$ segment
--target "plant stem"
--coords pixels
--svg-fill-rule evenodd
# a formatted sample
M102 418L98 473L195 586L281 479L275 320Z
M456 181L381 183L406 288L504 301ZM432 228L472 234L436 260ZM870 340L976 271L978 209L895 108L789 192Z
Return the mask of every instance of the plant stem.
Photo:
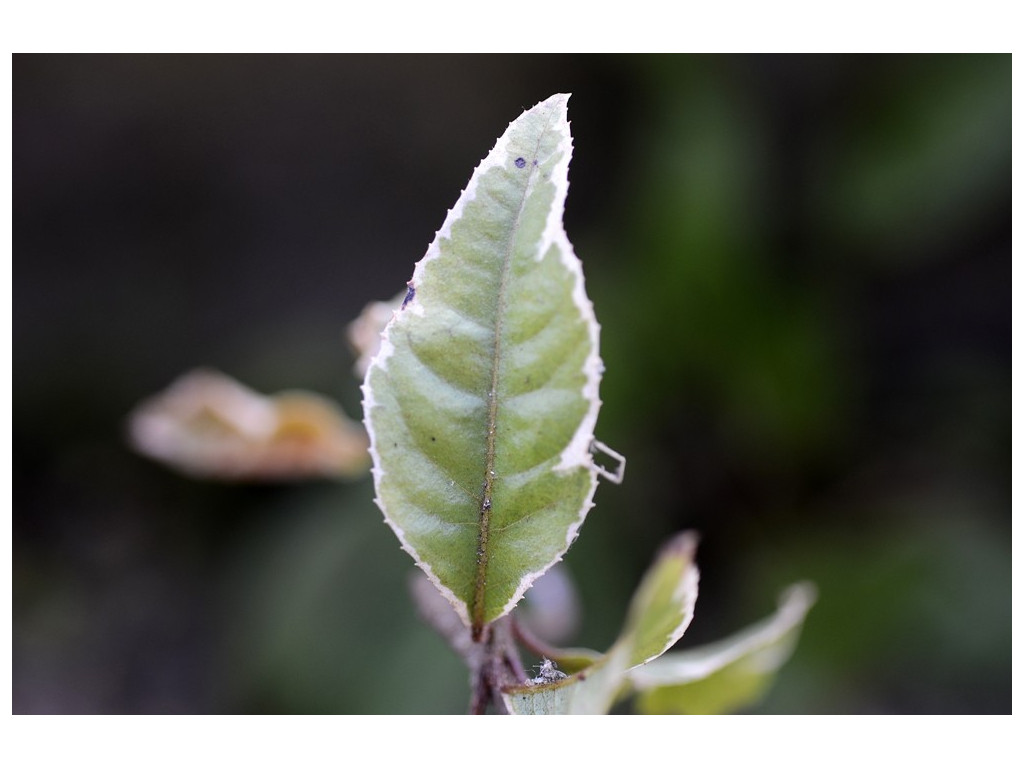
M471 695L469 709L469 714L485 714L491 704L495 713L508 714L501 693L503 688L525 682L526 676L515 641L513 623L510 616L505 616L484 627L470 660L471 678Z

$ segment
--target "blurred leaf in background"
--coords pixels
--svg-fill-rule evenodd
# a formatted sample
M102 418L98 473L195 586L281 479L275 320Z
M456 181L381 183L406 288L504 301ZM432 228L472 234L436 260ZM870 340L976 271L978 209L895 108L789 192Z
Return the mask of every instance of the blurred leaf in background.
M196 370L180 376L168 389L141 402L129 416L130 440L137 451L190 476L231 481L303 480L323 477L343 479L357 477L369 470L367 435L361 425L348 418L336 404L321 396L305 391L284 392L272 397L262 396L221 373L211 370Z

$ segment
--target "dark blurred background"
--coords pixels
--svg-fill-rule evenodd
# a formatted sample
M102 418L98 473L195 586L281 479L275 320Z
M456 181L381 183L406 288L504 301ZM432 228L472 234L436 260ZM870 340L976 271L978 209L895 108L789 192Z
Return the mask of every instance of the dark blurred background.
M463 712L469 692L461 663L415 617L405 586L412 565L372 502L371 481L236 486L189 480L130 451L124 418L137 403L198 364L216 367L264 393L298 387L325 393L359 418L359 392L343 330L367 302L398 293L472 172L510 120L554 92L568 92L575 147L566 219L600 321L605 372L598 437L629 457L625 485L604 487L568 559L585 611L575 643L603 649L613 640L632 590L663 539L685 527L701 531L702 596L682 648L717 639L771 613L778 591L797 579L813 579L821 592L795 655L756 712L829 713L1010 713L1011 704L1011 56L13 56L13 710L20 713Z

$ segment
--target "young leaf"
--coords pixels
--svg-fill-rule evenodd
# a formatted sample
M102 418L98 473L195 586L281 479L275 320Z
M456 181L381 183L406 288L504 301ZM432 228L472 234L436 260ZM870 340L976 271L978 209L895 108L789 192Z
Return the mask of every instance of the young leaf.
M683 532L665 546L647 573L632 600L624 629L611 649L597 661L583 670L557 682L519 686L502 691L506 707L514 714L601 714L608 711L627 684L630 671L661 655L680 638L692 619L699 575L694 562L696 535Z
M363 384L365 422L370 436L377 504L400 541L477 636L488 623L511 611L533 581L564 555L589 510L599 474L590 451L599 406L598 389L602 366L598 353L598 325L584 289L582 269L565 234L562 222L571 145L565 95L555 95L515 119L479 167L414 271L405 300L387 326Z
M754 703L764 692L776 672L791 655L807 612L815 601L815 589L810 583L792 585L781 597L779 609L773 616L726 639L700 648L668 654L630 673L630 680L639 693L636 703L638 711L648 714L715 714L734 711Z
M628 641L630 646L629 667L636 667L660 656L680 639L692 620L697 596L699 573L694 563L698 537L690 531L676 536L664 546L632 599L624 633L618 642Z

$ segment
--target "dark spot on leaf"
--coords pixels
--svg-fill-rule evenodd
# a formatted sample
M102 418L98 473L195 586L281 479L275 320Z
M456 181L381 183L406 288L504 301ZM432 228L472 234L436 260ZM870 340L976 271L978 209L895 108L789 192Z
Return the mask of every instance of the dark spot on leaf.
M407 284L408 288L407 293L404 299L402 304L401 309L404 309L410 302L414 300L416 294L415 285L411 281Z
M518 157L515 161L516 167L521 169L525 167L526 163L525 159L522 157Z
M436 437L432 436L430 438L431 442L436 442Z

